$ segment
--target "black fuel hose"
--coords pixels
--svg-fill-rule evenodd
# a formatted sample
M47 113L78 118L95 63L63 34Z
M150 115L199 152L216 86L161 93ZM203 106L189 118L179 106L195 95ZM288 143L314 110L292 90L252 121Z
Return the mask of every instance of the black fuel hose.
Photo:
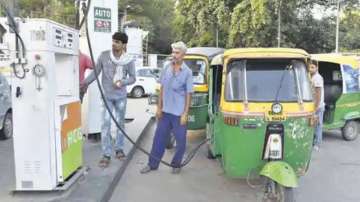
M21 45L22 49L22 57L25 58L26 58L26 48L24 42L22 38L19 34L17 29L16 24L14 17L6 6L2 1L0 1L0 5L2 5L4 9L5 13L8 18L9 22L9 27L15 34L16 38L16 44L18 44L18 42L17 40L20 40ZM26 71L24 65L25 64L20 64L22 68L23 74L21 75L19 75L17 71L15 65L17 64L14 64L10 66L12 66L13 70L15 76L20 79L24 79L26 75ZM19 56L18 54L19 50L18 45L16 45L16 49L17 53L16 52L17 57ZM19 61L20 63L22 62L20 61Z
M111 118L113 122L114 122L116 126L129 141L139 150L143 152L143 153L169 167L174 167L172 164L162 160L156 157L151 155L150 153L140 146L135 143L120 126L105 100L105 95L102 88L98 77L100 73L94 68L96 80L97 85L100 92L103 103ZM185 166L193 159L195 155L199 150L202 145L203 145L210 140L208 138L204 140L192 150L190 151L185 160L181 163L180 167L184 167ZM91 58L93 64L95 64L95 62L94 58L91 44L90 39L88 27L88 22L86 18L86 24L85 22L87 41L89 50ZM89 10L90 6L90 0L89 1L87 10ZM87 12L86 15L88 14Z
M87 19L91 3L91 0L88 0L88 2L87 7L85 4L85 2L81 2L83 3L82 7L83 15L84 15L79 25L78 24L79 29L83 26L86 21L87 23ZM86 8L87 9L83 10L85 5L86 7Z

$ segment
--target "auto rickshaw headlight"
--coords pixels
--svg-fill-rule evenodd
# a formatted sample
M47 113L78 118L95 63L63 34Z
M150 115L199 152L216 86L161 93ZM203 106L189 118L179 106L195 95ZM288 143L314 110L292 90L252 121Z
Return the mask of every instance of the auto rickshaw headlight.
M271 108L273 113L276 114L280 114L281 113L283 109L282 110L282 105L279 103L274 103Z

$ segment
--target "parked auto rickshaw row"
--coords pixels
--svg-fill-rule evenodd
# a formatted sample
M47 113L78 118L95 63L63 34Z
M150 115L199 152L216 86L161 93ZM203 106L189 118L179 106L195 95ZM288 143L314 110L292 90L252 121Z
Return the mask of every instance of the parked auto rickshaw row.
M360 105L359 62L355 57L329 54L310 55L301 49L271 48L245 48L228 50L214 57L204 53L206 49L197 49L196 55L190 51L185 60L194 73L195 92L189 118L189 129L197 129L206 128L206 135L209 139L208 156L212 158L219 158L226 175L230 177L241 178L246 178L250 176L263 176L265 180L264 200L277 201L294 201L293 189L298 186L298 178L306 173L310 162L314 137L314 127L316 120L312 88L308 71L308 66L311 60L317 61L319 72L324 77L324 86L326 109L324 116L324 130L342 129L342 134L345 140L353 140L359 135ZM204 72L204 65L207 69L203 77L199 78L199 72Z
M359 101L360 91L357 90L359 83L359 64L360 62L356 56L343 55L339 54L314 54L310 56L311 60L317 61L319 68L319 73L324 77L325 87L324 85L326 109L324 116L324 130L341 129L344 140L354 140L357 136L360 129L356 121L360 118L360 99ZM208 117L208 106L209 100L215 100L208 97L209 84L211 79L214 80L222 79L218 77L212 78L209 77L210 64L213 58L218 55L223 55L224 49L211 47L197 47L189 49L184 59L186 64L192 69L194 81L194 93L192 96L192 100L188 123L188 129L193 130L205 128ZM258 49L254 49L254 52L261 51Z

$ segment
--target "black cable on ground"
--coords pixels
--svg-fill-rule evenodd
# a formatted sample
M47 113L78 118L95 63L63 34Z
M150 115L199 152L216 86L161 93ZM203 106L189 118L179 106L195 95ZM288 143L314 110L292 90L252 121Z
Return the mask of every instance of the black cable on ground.
M112 120L115 124L116 126L122 133L136 148L144 153L150 157L169 167L174 167L172 164L162 160L154 156L153 156L147 151L135 143L120 126L105 100L105 95L102 88L98 77L100 73L101 72L97 72L96 68L94 68L96 80L97 85L99 89L103 103L110 116ZM186 159L181 163L180 167L183 167L187 165L194 157L202 145L204 145L210 139L205 139L197 146L192 150L189 153ZM87 41L91 59L93 63L94 65L95 63L89 34L87 19L86 22L86 31ZM90 6L90 0L89 1L87 10L89 10ZM84 18L86 18L85 15ZM88 14L87 12L86 15Z

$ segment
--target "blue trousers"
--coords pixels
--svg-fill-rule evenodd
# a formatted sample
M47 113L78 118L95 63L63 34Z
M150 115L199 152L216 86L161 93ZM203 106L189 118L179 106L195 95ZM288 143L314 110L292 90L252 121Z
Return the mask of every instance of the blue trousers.
M112 120L105 106L103 106L102 111L102 119L101 134L102 152L104 156L106 156L110 157L112 153L112 143L111 128L111 124ZM115 116L118 122L123 130L125 129L125 117L127 101L125 97L124 99L112 100L106 99L106 101L109 107L112 112L115 111ZM115 151L118 151L123 149L124 145L124 136L121 131L117 128L116 135L115 143L114 147Z
M316 115L317 115L319 119L317 125L315 127L315 134L314 145L319 146L321 145L322 141L322 135L323 129L322 131L323 125L323 116L325 109L326 108L322 107L320 108L316 111Z
M158 158L149 157L149 161L148 165L149 165L151 169L157 169L160 163L159 159L162 159L165 151L165 148L171 132L174 134L176 142L176 151L171 163L172 167L180 167L185 152L186 144L186 133L187 129L186 125L180 125L180 116L178 116L163 112L162 117L158 121L154 139L151 151L151 156Z

